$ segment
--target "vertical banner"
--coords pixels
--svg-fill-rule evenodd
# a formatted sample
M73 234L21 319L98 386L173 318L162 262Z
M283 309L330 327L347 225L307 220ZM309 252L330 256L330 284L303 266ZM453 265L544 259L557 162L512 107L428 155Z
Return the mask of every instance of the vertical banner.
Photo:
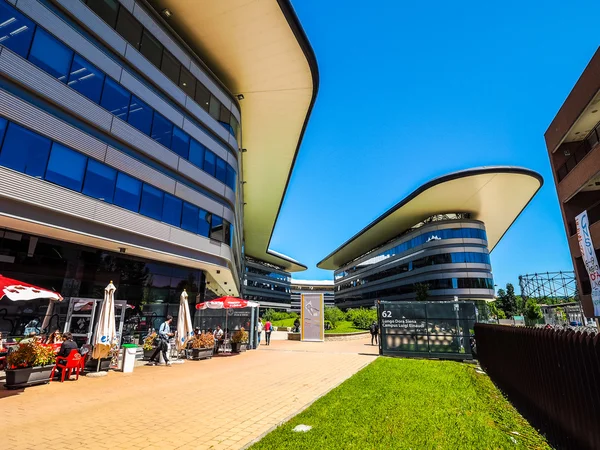
M308 294L301 294L301 341L324 341L324 299L323 294L310 293Z
M600 316L600 270L594 247L589 229L589 225L587 209L575 218L576 224L579 247L582 255L583 261L589 276L591 287L591 293L594 310L594 316Z

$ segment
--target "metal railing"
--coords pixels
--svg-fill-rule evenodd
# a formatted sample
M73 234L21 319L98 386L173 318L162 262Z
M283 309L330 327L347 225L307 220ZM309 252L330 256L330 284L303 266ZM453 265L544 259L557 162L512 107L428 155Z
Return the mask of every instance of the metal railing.
M559 182L563 180L570 171L574 169L585 156L597 145L600 140L600 125L597 125L586 137L575 151L557 170L557 177Z
M587 449L600 449L600 361L600 335L581 331L517 327L482 324L475 324L475 334L479 361L491 379L526 418L547 437L553 446L560 448Z

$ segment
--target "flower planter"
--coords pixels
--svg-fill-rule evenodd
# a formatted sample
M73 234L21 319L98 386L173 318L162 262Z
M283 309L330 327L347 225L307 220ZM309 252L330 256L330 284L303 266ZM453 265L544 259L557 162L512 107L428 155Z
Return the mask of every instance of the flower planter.
M44 384L49 382L51 373L54 365L48 365L46 366L41 366L29 368L15 369L6 370L6 382L5 387L8 389L15 389L22 388L38 384Z
M89 358L86 361L84 368L84 372L98 372L98 359ZM111 358L100 358L100 364L99 371L108 371L110 368Z
M143 352L143 359L145 360L149 360L153 353L154 353L155 349L154 347L153 349L149 350L144 349Z
M207 359L208 359L212 358L214 350L214 348L204 348L200 349L191 349L192 359L196 360Z
M240 352L244 352L247 351L248 344L247 343L243 343L241 344L240 345Z
M232 353L239 353L241 350L241 344L239 343L231 343L231 347Z

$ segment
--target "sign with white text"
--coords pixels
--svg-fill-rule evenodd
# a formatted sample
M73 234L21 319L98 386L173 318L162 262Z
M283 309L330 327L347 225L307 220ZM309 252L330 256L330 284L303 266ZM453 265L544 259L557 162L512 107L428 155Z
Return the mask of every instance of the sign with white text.
M324 301L323 294L313 293L301 294L301 341L324 341Z
M579 246L583 261L589 276L591 287L591 293L594 310L594 316L600 316L600 270L589 228L589 221L586 209L575 218L576 222L577 233Z

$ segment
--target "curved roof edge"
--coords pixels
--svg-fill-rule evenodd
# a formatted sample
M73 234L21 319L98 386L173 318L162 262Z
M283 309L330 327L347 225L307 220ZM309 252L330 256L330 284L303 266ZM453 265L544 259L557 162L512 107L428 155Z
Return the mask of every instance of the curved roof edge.
M421 186L368 225L318 263L317 267L329 270L334 270L392 239L408 228L434 214L453 212L470 212L474 214L473 218L485 222L488 238L490 253L496 245L543 185L543 177L535 171L521 167L511 166L484 166L455 172L434 179ZM448 189L451 182L462 182L452 189ZM495 195L497 203L493 206L488 203ZM442 192L435 192L442 184L446 189ZM495 177L507 175L493 183ZM417 200L421 195L422 205Z
M313 86L312 96L293 157L289 173L284 188L283 193L269 237L267 248L265 253L268 257L265 261L274 263L283 267L288 271L293 272L298 272L307 270L307 266L295 260L269 248L277 222L289 185L291 177L309 120L315 103L319 88L319 74L317 61L314 51L302 26L301 25L290 0L276 0L303 52L310 68ZM257 257L259 259L265 259L265 256L249 255Z

